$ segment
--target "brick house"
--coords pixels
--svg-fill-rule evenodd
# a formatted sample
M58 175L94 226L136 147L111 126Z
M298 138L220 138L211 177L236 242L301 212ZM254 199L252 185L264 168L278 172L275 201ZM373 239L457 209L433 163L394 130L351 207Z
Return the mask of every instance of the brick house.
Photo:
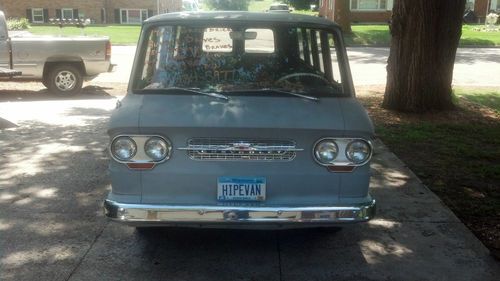
M393 5L395 0L349 0L350 16L352 23L385 23L390 21ZM479 22L484 22L485 16L492 10L500 11L500 0L467 0L467 7L473 10ZM319 11L320 16L335 20L335 16L338 11L338 0L320 0Z
M180 11L182 7L182 0L143 0L139 1L135 0L61 0L0 0L0 10L3 10L7 17L27 18L31 23L48 23L50 18L63 18L68 19L85 18L89 18L95 23L111 23L134 24L139 24L144 20L151 16L161 13Z

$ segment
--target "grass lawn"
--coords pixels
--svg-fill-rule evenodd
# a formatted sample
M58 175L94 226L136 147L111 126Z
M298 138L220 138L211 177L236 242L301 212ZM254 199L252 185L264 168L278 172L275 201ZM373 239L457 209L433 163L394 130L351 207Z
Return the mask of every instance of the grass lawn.
M365 46L374 45L385 46L389 46L390 40L390 35L388 25L352 25L353 35L345 35L346 43L349 45L361 45Z
M390 36L387 25L352 25L353 34L345 36L347 44L351 46L355 45L368 46L374 45L379 46L389 46ZM139 36L140 26L134 25L95 25L84 28L85 34L91 36L109 36L113 44L125 44L132 45L136 44ZM464 25L462 38L460 42L461 46L500 46L500 32L482 32L472 30L480 26ZM42 26L34 25L29 30L31 33L41 35L60 35L67 36L82 35L82 30L75 27L65 27L61 30L55 26ZM272 3L272 1L253 1L250 6L253 11L265 10L268 2ZM304 14L315 15L317 12L297 10L293 12Z
M500 114L500 89L496 88L469 88L459 87L454 89L454 93L456 97L462 98L474 103L480 104L488 107L494 110Z
M141 26L137 25L92 25L94 26L89 26L84 29L85 34L89 36L106 36L110 37L112 44L120 44L135 45L138 40ZM29 30L30 33L41 35L51 35L74 36L82 35L82 29L74 27L65 27L61 29L55 26L32 26Z
M460 44L463 45L468 45L475 46L473 45L484 46L500 46L500 31L496 32L485 32L477 31L478 28L485 27L482 25L464 25L462 29L462 34Z
M500 90L463 88L454 90L460 98L456 99L457 109L453 111L422 114L403 114L382 109L383 89L367 88L358 90L359 98L367 109L375 124L377 134L388 147L406 163L431 190L437 194L492 252L496 257L500 258L500 113L482 105L482 103L498 109L498 103L483 100L482 96L494 96L500 99Z
M346 42L350 45L370 45L389 46L390 42L390 34L388 25L352 25L353 34L346 36ZM483 25L464 25L462 29L462 35L460 43L461 46L500 46L500 32L485 32L474 30L475 29L483 27Z

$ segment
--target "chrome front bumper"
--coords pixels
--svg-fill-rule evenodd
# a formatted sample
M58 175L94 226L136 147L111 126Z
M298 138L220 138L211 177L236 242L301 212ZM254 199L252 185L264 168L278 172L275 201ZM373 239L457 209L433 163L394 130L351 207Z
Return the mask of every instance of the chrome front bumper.
M104 205L104 209L105 215L113 220L134 225L187 225L224 224L228 225L247 224L271 224L284 225L288 224L305 226L311 224L317 225L347 223L348 222L360 222L369 220L374 217L377 203L373 200L365 204L348 206L294 207L245 207L223 206L193 206L138 204L124 204L109 200L105 200Z

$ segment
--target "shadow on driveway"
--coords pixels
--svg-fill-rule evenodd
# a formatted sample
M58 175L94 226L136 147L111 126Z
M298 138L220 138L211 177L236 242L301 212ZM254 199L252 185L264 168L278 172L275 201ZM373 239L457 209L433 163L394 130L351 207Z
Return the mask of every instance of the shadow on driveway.
M0 102L10 102L33 101L56 100L70 100L93 99L108 99L115 98L109 92L114 89L111 87L106 87L90 85L83 88L81 93L73 96L62 96L56 95L52 93L46 88L31 90L27 87L27 89L20 89L8 90L0 89Z

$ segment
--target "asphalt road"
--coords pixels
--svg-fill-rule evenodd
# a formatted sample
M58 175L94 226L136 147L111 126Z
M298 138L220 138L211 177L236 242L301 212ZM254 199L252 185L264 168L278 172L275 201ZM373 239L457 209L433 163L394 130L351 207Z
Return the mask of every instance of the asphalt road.
M429 191L401 161L380 143L376 143L376 152L372 166L372 193L378 201L378 216L368 223L349 225L339 231L314 229L304 230L260 231L194 229L162 229L139 235L133 228L110 222L102 216L102 202L110 188L110 181L106 169L109 160L105 150L109 140L105 133L108 117L116 101L107 88L99 88L99 93L89 94L69 100L42 100L50 95L44 90L24 94L29 98L19 99L16 93L0 102L0 226L0 280L17 280L276 280L499 280L500 266L489 254L487 250L433 193ZM13 91L0 88L0 97L9 95Z
M459 48L457 54L454 70L453 84L459 86L500 86L500 48ZM386 83L386 67L389 50L388 48L368 48L360 47L358 48L348 48L348 55L355 85L382 85ZM112 53L112 62L118 65L115 72L102 74L93 81L97 82L108 82L127 83L129 78L136 46L113 46Z

